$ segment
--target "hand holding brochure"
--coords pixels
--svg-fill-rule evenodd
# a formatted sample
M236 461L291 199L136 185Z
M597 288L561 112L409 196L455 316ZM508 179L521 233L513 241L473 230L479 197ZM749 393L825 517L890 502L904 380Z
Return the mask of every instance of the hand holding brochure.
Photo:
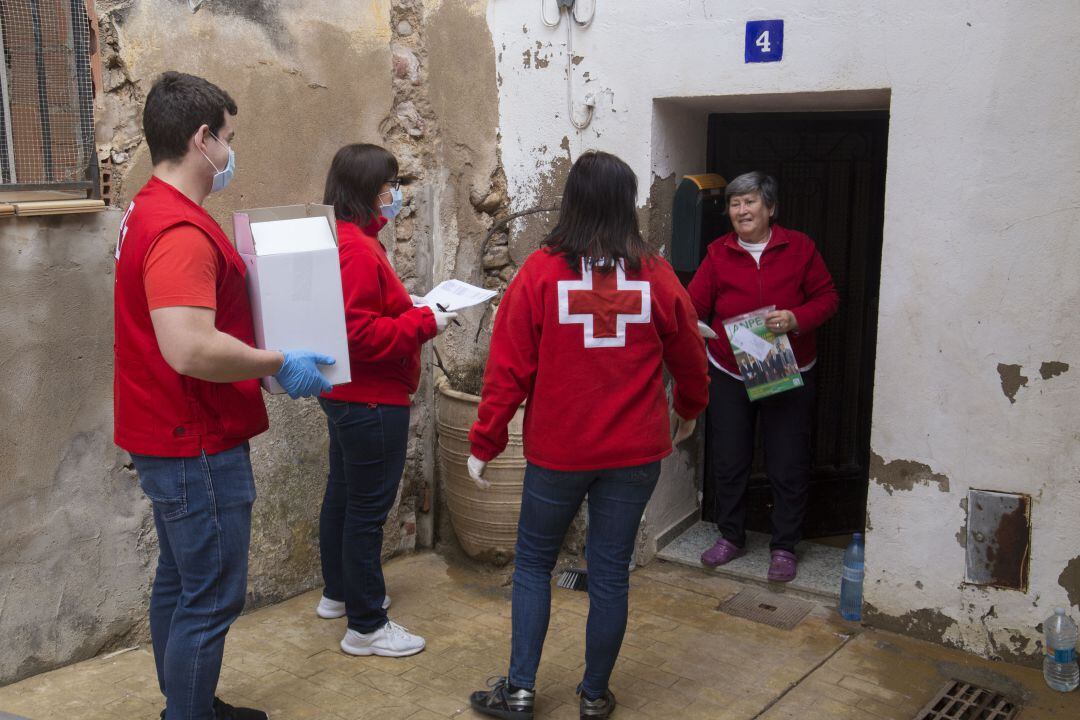
M454 312L486 302L495 296L496 292L468 284L455 279L442 282L418 301L414 302L415 306L425 305L433 308L437 307L445 312Z
M724 327L749 396L752 401L803 386L803 380L786 334L776 335L767 328L765 318L776 306L768 306L745 314L724 320Z

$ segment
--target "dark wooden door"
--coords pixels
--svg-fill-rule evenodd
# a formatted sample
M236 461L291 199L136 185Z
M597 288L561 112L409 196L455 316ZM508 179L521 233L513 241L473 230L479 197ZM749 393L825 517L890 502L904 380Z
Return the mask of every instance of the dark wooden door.
M839 313L818 330L818 392L813 445L814 453L809 505L804 530L809 538L863 531L865 516L882 237L888 116L885 112L746 114L712 115L709 122L708 172L718 173L730 180L744 172L759 170L775 176L779 184L779 223L813 237L836 283L840 297ZM748 499L747 529L769 532L770 497L759 437ZM703 509L705 519L712 519L711 489L707 473ZM727 221L721 231L731 231Z

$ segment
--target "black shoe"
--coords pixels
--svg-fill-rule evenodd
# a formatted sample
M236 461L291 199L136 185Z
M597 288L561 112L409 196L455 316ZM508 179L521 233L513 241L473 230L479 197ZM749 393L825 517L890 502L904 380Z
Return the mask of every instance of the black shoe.
M215 697L213 706L216 720L268 720L268 716L265 712L251 708L235 707L223 702L219 698Z
M511 692L507 677L499 677L488 680L490 691L478 691L471 694L470 701L472 709L483 715L511 720L531 720L533 716L535 697L535 690L521 689Z
M252 709L234 707L223 702L219 698L215 697L213 703L213 707L216 720L268 720L268 715L264 712ZM166 711L162 710L160 716L161 720L165 720L166 715Z
M616 701L612 692L608 689L602 697L596 700L590 700L582 693L580 699L580 720L587 720L604 719L609 718L616 706Z

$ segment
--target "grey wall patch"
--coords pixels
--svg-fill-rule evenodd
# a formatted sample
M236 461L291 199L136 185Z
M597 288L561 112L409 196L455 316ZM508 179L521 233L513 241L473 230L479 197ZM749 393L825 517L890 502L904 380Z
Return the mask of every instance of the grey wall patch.
M949 492L950 486L949 478L945 475L933 472L931 468L924 464L908 460L896 460L886 463L882 457L872 451L871 455L870 476L891 495L897 490L911 491L916 484L927 486L936 485L941 492Z
M292 48L294 41L285 25L282 15L281 0L217 0L213 3L206 4L205 8L214 14L229 15L242 18L254 24L264 31L276 50L287 51Z
M951 644L945 637L948 630L957 624L956 620L935 609L926 608L910 611L900 616L893 616L882 613L870 603L866 603L865 616L867 624L882 629L909 635L913 637L941 644Z
M966 580L971 584L1026 590L1028 583L1028 569L1030 550L1030 496L972 489L969 493L966 552Z
M1075 606L1080 606L1080 556L1076 556L1067 564L1058 578L1058 584L1066 590L1070 605Z
M1056 361L1050 361L1048 362L1043 362L1040 367L1040 375L1043 380L1048 380L1064 373L1068 371L1070 367L1068 363Z
M1020 387L1027 386L1028 378L1022 374L1022 366L1014 364L1003 364L999 363L997 369L1001 382L1002 391L1012 404L1016 402L1015 397Z

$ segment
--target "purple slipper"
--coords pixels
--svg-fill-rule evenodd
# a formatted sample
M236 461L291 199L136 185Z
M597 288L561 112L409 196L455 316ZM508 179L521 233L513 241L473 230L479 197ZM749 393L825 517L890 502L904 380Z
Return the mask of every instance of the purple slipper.
M768 572L768 580L774 582L789 582L795 579L797 572L797 559L794 553L783 550L771 550L771 560Z
M709 567L714 567L725 564L738 557L742 556L746 552L744 548L739 548L733 543L720 536L711 548L703 552L700 558L701 563Z

